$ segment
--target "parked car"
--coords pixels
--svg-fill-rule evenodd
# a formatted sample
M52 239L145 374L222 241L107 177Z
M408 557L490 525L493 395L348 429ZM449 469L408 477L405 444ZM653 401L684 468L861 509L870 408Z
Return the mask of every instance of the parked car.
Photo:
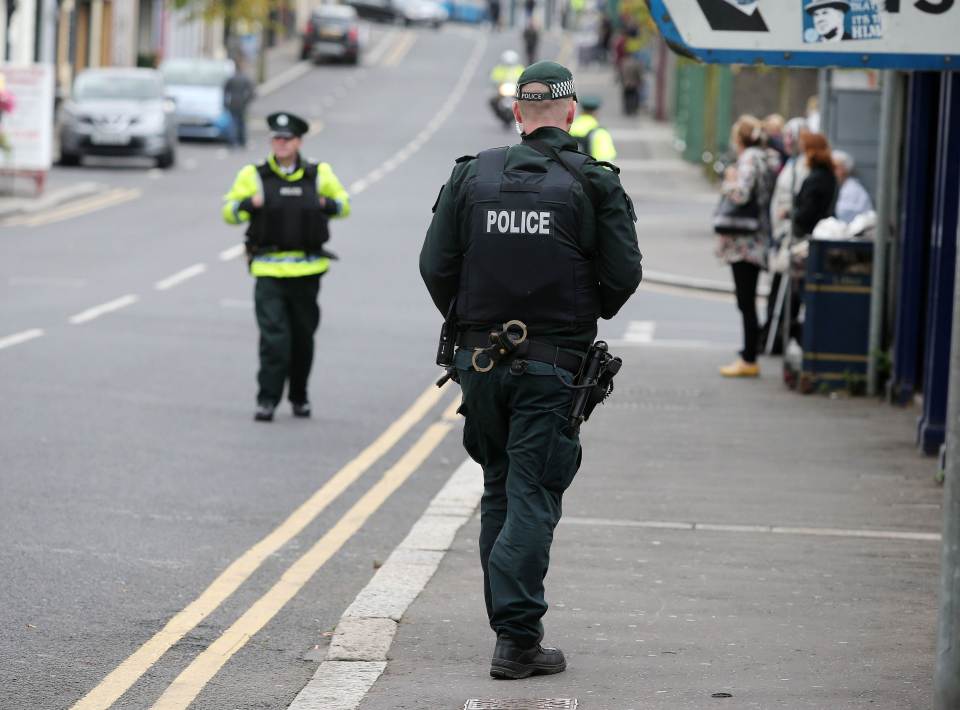
M433 0L394 0L400 11L400 20L407 25L428 25L436 29L440 28L448 19L448 12L440 3Z
M348 5L321 5L312 12L307 24L303 39L301 58L319 62L326 59L340 60L353 64L358 64L360 56L360 30L357 10Z
M174 114L174 101L166 96L162 75L158 70L139 68L100 68L83 70L76 78L70 99L63 106L60 136L60 162L65 165L78 164L84 155L125 156L155 157L158 167L167 168L174 164L177 136Z
M161 64L160 71L164 78L167 95L175 100L175 116L178 134L182 138L191 138L230 141L233 131L233 120L224 105L224 85L235 70L234 61L196 58L167 60Z
M445 8L434 0L347 0L348 4L355 7L361 17L380 22L401 23L408 25L423 24L439 27L447 20L448 14Z

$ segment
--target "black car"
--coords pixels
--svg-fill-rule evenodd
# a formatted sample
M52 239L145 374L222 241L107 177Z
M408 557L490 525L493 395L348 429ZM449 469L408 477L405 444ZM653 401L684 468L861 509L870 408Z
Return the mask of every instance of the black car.
M354 64L359 63L360 49L359 37L360 33L357 12L353 7L342 5L323 5L313 11L307 23L300 57L318 62L327 59L335 59Z

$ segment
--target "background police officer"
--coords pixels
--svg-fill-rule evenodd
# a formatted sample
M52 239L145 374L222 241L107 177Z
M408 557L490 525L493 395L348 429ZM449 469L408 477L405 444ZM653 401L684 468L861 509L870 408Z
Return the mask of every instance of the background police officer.
M331 256L323 247L329 237L328 219L350 214L349 196L327 163L315 163L303 159L300 154L301 138L309 129L308 123L292 113L280 112L268 115L267 122L271 132L271 152L263 163L243 166L225 199L222 215L228 224L249 223L246 242L251 274L256 278L254 298L256 315L260 332L257 406L254 419L269 422L288 382L288 397L296 417L309 417L311 412L307 391L307 382L313 360L314 334L321 318L317 300L321 275L327 271Z
M602 105L602 101L599 97L585 96L579 100L580 115L573 121L569 131L570 135L577 139L581 151L589 155L598 161L613 161L617 155L612 137L607 129L601 126L597 117L597 113Z
M455 363L463 392L464 446L483 469L485 490L482 498L480 548L488 618L498 636L490 671L494 677L509 679L564 671L566 664L562 651L543 647L544 581L554 529L560 518L562 495L579 467L581 452L578 435L566 425L573 397L569 386L597 332L597 318L612 318L636 289L642 274L632 206L615 171L577 152L577 142L567 133L574 117L576 96L571 72L554 62L541 62L528 67L519 79L514 115L524 130L521 144L460 158L439 196L420 256L421 273L436 307L446 316L454 302L459 331ZM485 359L474 368L471 349L490 345L490 334L515 318L528 327L522 356L503 360L483 373L494 361Z

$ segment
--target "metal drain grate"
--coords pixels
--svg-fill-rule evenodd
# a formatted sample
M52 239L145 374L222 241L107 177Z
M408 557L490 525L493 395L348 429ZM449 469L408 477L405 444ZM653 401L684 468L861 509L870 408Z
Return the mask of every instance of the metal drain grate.
M578 710L578 700L574 698L554 698L552 699L470 699L464 705L463 710Z

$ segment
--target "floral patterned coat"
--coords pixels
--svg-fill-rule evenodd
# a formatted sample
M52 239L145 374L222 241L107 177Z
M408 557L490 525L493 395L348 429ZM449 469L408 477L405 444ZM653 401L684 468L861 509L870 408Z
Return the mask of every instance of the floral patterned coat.
M730 264L745 261L755 264L761 268L765 268L770 222L769 206L776 172L779 167L779 158L774 151L768 151L758 147L751 147L744 150L738 158L735 179L724 179L721 189L723 195L738 205L746 204L756 192L759 210L760 228L756 233L748 235L717 235L716 255L724 262Z

